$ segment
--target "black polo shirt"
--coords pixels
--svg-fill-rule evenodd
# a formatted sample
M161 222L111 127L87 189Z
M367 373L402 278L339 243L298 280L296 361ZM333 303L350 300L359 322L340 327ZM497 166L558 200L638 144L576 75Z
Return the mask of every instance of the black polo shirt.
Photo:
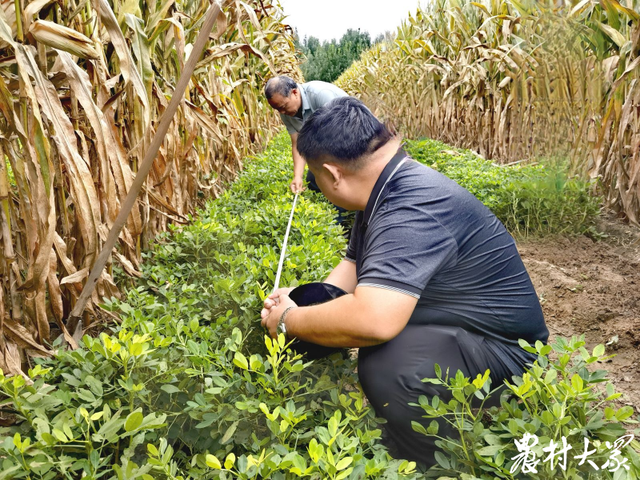
M457 326L485 337L488 346L511 372L520 372L522 365L535 359L519 347L517 340L522 338L533 344L536 340L547 341L548 333L538 298L511 236L496 216L469 192L440 173L409 158L404 151L399 150L383 171L375 185L364 212L357 212L346 259L356 263L358 286L369 286L394 290L419 299L409 323Z

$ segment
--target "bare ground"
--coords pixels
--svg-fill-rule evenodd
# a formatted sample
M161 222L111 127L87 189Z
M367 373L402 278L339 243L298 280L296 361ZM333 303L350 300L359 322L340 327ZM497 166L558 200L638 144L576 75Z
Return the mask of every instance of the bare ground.
M585 335L586 347L590 350L599 343L607 344L607 353L616 355L612 360L598 366L608 371L617 391L622 392L621 404L630 405L640 413L640 229L620 222L611 217L603 217L598 228L608 236L597 242L585 236L518 240L518 247L541 301L547 325L551 334L550 341L559 336Z

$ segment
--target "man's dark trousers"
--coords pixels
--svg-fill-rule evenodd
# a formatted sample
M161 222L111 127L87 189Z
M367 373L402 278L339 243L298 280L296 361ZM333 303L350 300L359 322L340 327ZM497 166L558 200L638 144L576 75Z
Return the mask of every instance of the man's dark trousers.
M505 379L511 380L512 375L484 344L485 338L455 326L425 325L409 324L397 337L383 344L359 349L358 374L363 390L378 416L386 419L384 443L388 446L393 456L415 461L426 467L435 464L434 453L438 448L435 444L436 438L421 434L413 430L411 421L419 422L427 428L432 420L423 418L424 410L419 407L410 406L409 403L418 403L419 396L424 395L430 400L436 395L446 402L452 398L449 390L439 385L421 382L425 378L436 378L435 364L439 365L444 376L448 368L450 377L454 377L458 369L472 379L489 369L493 389L502 384ZM455 430L444 420L439 420L439 436L457 438ZM496 393L491 402L486 402L485 406L499 404L499 393Z

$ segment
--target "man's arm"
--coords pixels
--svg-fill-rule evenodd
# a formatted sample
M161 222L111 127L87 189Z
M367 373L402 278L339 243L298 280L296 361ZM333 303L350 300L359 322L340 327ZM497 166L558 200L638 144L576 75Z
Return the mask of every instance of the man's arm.
M348 293L354 293L357 284L356 263L343 259L332 271L326 279L324 283L328 283L338 287L344 290Z
M292 181L290 187L293 193L302 192L304 189L303 175L306 162L299 153L297 149L297 145L298 133L290 133L292 148L293 168L294 176Z
M271 335L275 336L278 322L285 309L292 307L287 313L285 322L288 336L321 345L336 347L362 347L380 344L390 340L399 334L405 327L418 302L416 297L383 288L371 287L357 287L353 293L322 304L308 307L296 307L294 302L286 295L280 296L279 304L268 310L263 310L262 324L267 327Z

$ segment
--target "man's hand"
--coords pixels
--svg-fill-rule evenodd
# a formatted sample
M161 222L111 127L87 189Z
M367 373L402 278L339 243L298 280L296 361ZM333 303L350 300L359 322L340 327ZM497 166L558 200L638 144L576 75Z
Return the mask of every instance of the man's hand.
M285 309L291 306L298 306L289 297L288 295L294 288L282 288L277 290L264 300L264 307L261 312L262 326L266 328L272 338L277 338L277 326L280 318Z
M275 306L279 305L279 299L281 295L287 295L296 287L287 287L283 288L279 288L267 297L264 301L264 308L261 312L262 319L266 315L264 314L268 314L268 310Z
M297 178L297 177L292 180L290 184L290 188L291 190L294 194L303 192L303 191L307 189L304 187L304 183L302 178Z

